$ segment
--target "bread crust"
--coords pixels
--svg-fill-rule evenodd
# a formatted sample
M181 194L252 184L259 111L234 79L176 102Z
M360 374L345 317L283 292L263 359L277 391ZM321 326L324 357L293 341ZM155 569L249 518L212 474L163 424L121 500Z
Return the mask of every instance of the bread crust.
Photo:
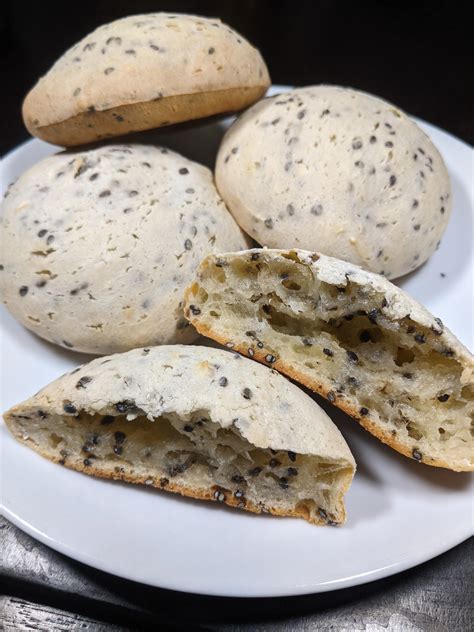
M136 103L126 103L104 110L87 110L67 119L48 125L35 125L34 107L28 94L23 104L23 117L28 131L33 135L47 142L66 147L72 147L110 138L198 119L214 115L242 110L262 97L268 88L266 83L258 86L239 87L177 95Z

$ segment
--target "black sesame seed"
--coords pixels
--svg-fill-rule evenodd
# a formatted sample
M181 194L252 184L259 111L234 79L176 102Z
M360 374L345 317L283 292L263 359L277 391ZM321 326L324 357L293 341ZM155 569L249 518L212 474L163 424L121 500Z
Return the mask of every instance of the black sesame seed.
M190 305L189 308L191 312L193 315L197 315L201 314L201 310L197 307L194 305Z
M77 410L75 406L71 403L64 403L63 408L65 412L69 414L73 414L77 413Z
M169 483L169 479L168 479L164 477L160 479L160 486L162 487L166 487Z
M371 340L371 336L369 331L367 330L362 330L359 335L359 339L360 341L365 343L370 341Z
M422 460L422 456L421 452L417 449L416 448L412 450L412 455L415 460L420 461Z
M193 245L191 240L190 239L186 239L184 243L185 250L189 251L190 250L192 249Z
M252 396L252 393L250 389L246 387L246 388L243 389L242 394L242 395L245 399L250 400Z
M254 353L255 353L253 348L249 348L247 352L249 357L254 357Z
M100 425L108 425L114 422L115 418L113 416L107 415L103 417L100 423L102 424Z
M183 167L179 169L179 174L181 175L185 175L189 173L189 170L185 167Z
M321 508L319 508L318 511L319 516L325 520L327 520L327 514L325 510Z
M306 110L302 110L298 112L297 117L300 120L304 118L306 112L304 111Z
M354 139L354 140L352 143L352 148L355 150L361 149L363 145L362 140L358 139Z
M208 54L213 54L215 52L215 48L211 47L208 50Z
M327 398L331 403L335 402L336 398L336 394L332 391L329 391L327 394Z
M292 451L288 451L287 454L290 461L294 462L296 459L296 453Z
M298 471L297 469L293 467L289 467L287 470L288 477L289 476L296 476L298 475Z
M376 136L372 135L371 137L370 135L369 142L372 144L374 144L377 140Z
M445 208L443 205L440 209L441 214L444 214L445 212Z
M285 477L281 477L279 480L279 486L283 489L287 489L289 488L288 479Z
M268 218L264 220L264 223L267 228L270 229L273 227L273 220L270 218Z
M246 481L246 479L241 475L233 475L231 479L232 481L233 482L238 484L245 483Z
M346 353L350 361L357 364L359 359L356 353L350 350L347 350Z
M373 323L375 323L377 318L379 314L379 310L377 308L373 308L368 314L369 320Z
M125 441L126 437L126 435L124 432L120 431L116 431L114 434L115 441L117 444L121 444Z
M88 376L82 376L84 377L80 378L76 384L76 389L86 388L86 384L90 383L91 382L93 378Z
M419 224L417 224L413 226L413 228L415 231L419 231L421 227L421 225Z
M107 197L111 195L111 191L109 190L105 190L100 193L99 194L99 198L102 198Z
M390 186L394 186L396 182L396 177L395 175L391 175L389 181Z
M214 493L213 497L219 502L224 502L226 498L226 497L223 491L219 490L216 490Z
M438 396L437 397L438 401L442 403L446 402L449 399L450 395L448 394L442 394Z
M426 342L426 338L424 334L416 334L414 337L415 341L421 344L425 343Z
M387 141L386 143L385 141L385 146L389 148L392 148L393 146L393 142L391 141Z
M228 379L225 377L221 377L219 380L219 385L222 387L226 387L228 384Z
M41 410L38 410L36 414L38 414L36 415L42 419L44 419L48 417L48 415L45 411Z
M22 286L19 288L19 292L20 296L24 296L28 293L28 289L30 289L26 286Z
M84 467L85 466L90 466L91 464L91 463L90 459L87 458L83 460Z
M260 255L258 254L260 253L252 253L251 258L252 261L254 261L258 260Z
M420 205L419 204L418 200L414 199L412 204L412 208L416 208Z
M184 431L190 433L188 432L193 432L194 429L193 426L189 425L185 425L183 428Z
M411 379L413 378L413 374L410 372L405 372L402 374L405 379Z
M302 341L304 346L311 347L313 343L310 339L306 338L303 338Z
M135 407L134 403L129 401L123 401L115 404L115 407L119 413L125 413L131 410Z
M255 467L251 469L247 472L249 476L256 476L260 474L262 470L262 468L258 466Z
M365 407L361 407L359 410L359 414L363 416L367 416L369 414L369 410Z
M113 449L114 453L118 455L121 455L123 451L123 447L121 446L116 445Z
M276 362L276 358L275 356L271 354L267 354L265 357L265 361L270 364Z
M266 304L265 304L263 305L262 306L262 311L266 313L267 314L271 313L270 312L270 306Z
M331 357L334 355L333 351L327 348L323 348L323 352L326 356Z

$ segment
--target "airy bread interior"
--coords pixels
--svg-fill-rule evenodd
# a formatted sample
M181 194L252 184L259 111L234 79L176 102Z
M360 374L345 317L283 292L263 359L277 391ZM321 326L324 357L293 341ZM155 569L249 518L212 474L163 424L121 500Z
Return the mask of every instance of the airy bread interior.
M6 422L17 438L50 459L66 466L98 476L145 484L190 496L212 499L252 511L300 516L316 524L335 525L344 521L345 517L342 495L350 483L353 472L350 463L331 462L311 455L257 448L241 435L235 424L226 428L211 420L208 410L197 410L185 418L173 413L151 420L144 416L112 414L90 414L79 410L72 415L59 415L36 410L17 409L6 414Z
M293 254L272 259L255 253L250 256L225 256L207 259L201 266L198 279L189 289L187 295L187 316L200 332L280 370L327 397L330 401L356 417L371 432L403 453L425 463L468 471L474 467L473 385L463 378L464 368L452 348L440 348L439 337L442 331L433 331L414 322L407 316L399 320L391 319L384 314L385 296L371 288L352 283L348 276L346 285L339 287L318 279L308 265L304 265Z

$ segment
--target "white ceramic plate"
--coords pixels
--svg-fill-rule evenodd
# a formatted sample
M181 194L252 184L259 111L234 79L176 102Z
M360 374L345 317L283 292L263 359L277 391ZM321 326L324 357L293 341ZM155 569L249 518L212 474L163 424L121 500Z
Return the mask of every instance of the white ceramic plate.
M416 463L387 448L336 409L329 411L348 441L358 464L358 472L347 498L348 520L343 528L316 528L301 520L255 515L142 487L95 479L54 465L12 439L2 422L0 429L1 504L4 515L24 531L62 553L97 568L155 586L207 594L233 596L281 596L326 591L371 581L403 570L434 557L466 539L472 532L472 477L467 474L458 474ZM454 211L440 248L422 268L402 280L400 284L441 318L465 344L472 347L472 279L474 255L472 245L472 153L469 147L450 135L427 124L420 123L444 155L452 179ZM2 386L1 411L19 402L62 373L84 361L84 356L54 347L27 332L2 307ZM161 142L193 158L212 165L224 124L215 122L199 127L161 134ZM4 186L37 161L57 148L32 139L9 154L4 161L3 182Z

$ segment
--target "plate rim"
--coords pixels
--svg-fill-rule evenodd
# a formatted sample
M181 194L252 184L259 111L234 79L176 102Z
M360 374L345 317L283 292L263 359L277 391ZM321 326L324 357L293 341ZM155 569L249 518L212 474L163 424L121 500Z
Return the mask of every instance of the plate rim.
M392 576L418 566L439 556L457 546L474 535L467 529L465 534L450 541L447 547L445 539L438 547L433 547L429 553L425 552L411 559L398 562L356 575L335 580L315 584L305 583L300 585L296 584L291 589L287 587L284 591L274 590L254 592L236 591L230 590L220 591L207 588L203 590L196 590L193 583L186 585L185 580L178 586L174 582L160 583L151 583L140 578L139 573L125 574L111 570L108 564L81 554L72 548L57 541L25 521L0 503L0 514L21 530L36 540L69 558L95 569L112 575L119 578L152 587L197 595L216 597L243 598L293 597L301 595L317 594L359 586Z
M139 572L117 572L108 561L86 555L64 543L58 541L8 508L0 495L0 514L21 530L36 540L58 552L76 561L103 572L131 581L154 587L199 595L239 598L257 598L294 596L329 592L373 582L399 573L429 561L450 550L472 536L473 530L467 527L465 531L448 540L444 539L428 550L424 549L420 554L368 571L355 575L325 582L295 584L284 588L257 589L252 592L240 589L234 590L213 588L205 577L198 587L195 582L186 583L186 577L182 575L178 585L173 581L150 582L150 579L144 579ZM463 151L470 150L471 155L474 151L468 143L447 131L422 119L408 114L414 120L444 136L446 141L457 144ZM11 149L1 157L2 172L5 166L23 152L28 151L28 146L39 139L30 138ZM272 95L292 88L292 86L280 85L271 85ZM470 490L473 488L474 477L471 477ZM57 150L61 152L64 148L58 146ZM5 425L2 419L0 425Z

